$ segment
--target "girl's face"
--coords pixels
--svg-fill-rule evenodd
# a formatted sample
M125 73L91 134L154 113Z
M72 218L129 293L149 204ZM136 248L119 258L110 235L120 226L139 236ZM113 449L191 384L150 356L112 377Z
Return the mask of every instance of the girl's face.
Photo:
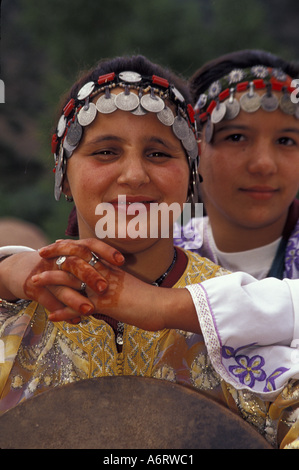
M239 227L251 229L258 229L268 226L281 220L283 225L286 218L289 206L295 198L299 188L299 121L279 110L267 113L261 109L254 113L241 112L233 121L225 120L216 125L212 142L207 144L203 136L201 157L199 170L204 179L201 185L202 195L210 218L216 220L223 220L232 227Z
M85 128L81 143L67 163L67 173L63 192L73 196L77 211L80 238L96 237L103 215L107 221L108 212L100 212L96 207L101 203L108 203L115 215L106 225L105 230L116 229L113 244L127 251L146 248L151 243L157 242L157 238L152 240L148 238L150 225L154 222L150 220L150 209L153 204L166 203L168 206L175 202L182 207L187 197L189 178L189 170L186 155L180 142L173 133L172 129L161 123L152 112L142 116L137 116L127 112L118 110L106 115L99 113L93 123ZM145 238L132 239L128 234L120 233L118 229L120 220L124 220L127 227L132 219L136 220L140 206L143 211L147 226ZM123 196L121 203L126 196L126 204L118 204L118 196ZM136 213L127 214L134 208L138 209ZM172 240L172 230L170 229L170 240Z

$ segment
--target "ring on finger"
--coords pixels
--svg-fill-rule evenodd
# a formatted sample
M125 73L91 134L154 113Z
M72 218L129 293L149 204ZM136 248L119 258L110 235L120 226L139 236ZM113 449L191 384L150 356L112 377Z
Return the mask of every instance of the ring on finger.
M66 256L61 256L56 260L56 264L58 267L58 269L62 270L62 265L65 261L66 260Z
M94 266L99 260L99 259L95 253L91 252L92 256L92 257L88 264L91 266Z
M85 282L82 282L80 288L80 292L85 293L85 292L87 285Z

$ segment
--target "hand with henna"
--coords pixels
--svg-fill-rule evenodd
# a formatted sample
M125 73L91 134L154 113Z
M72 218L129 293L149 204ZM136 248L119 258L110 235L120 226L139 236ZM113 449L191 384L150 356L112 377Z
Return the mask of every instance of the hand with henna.
M81 257L76 257L74 262L71 256L67 258L66 263L67 271L58 270L57 257L43 258L38 251L18 253L7 258L0 263L0 298L12 301L19 299L28 299L36 301L44 306L50 312L63 311L64 315L74 319L81 315L90 314L94 311L94 305L80 290L83 281L91 289L99 293L107 288L107 281L89 265L87 261L90 256L90 249L81 247L80 253ZM102 258L115 265L121 265L124 260L123 256L113 248L98 241L97 248L99 253ZM38 276L43 276L44 273L51 273L55 278L55 283L40 285L33 280ZM67 247L70 243L73 251L75 242L71 240L65 240L61 244ZM51 253L51 246L41 249L41 253ZM80 273L80 279L75 276Z
M62 270L49 270L33 276L32 280L35 286L40 288L60 285L61 289L67 291L59 297L69 306L75 302L70 299L75 292L80 289L81 282L86 283L86 295L85 300L91 301L94 307L92 311L79 312L83 315L88 315L96 312L104 314L123 322L134 325L145 330L159 330L165 328L176 328L199 333L200 329L195 309L189 292L185 289L171 289L155 287L140 280L118 267L123 259L120 254L110 247L112 253L119 261L112 264L107 255L104 260L100 251L104 251L102 245L109 246L95 239L74 241L60 241L40 251L40 255L47 260L56 259L61 256L65 257L61 266ZM58 321L79 322L78 309L66 308L58 308L49 315L51 321ZM93 266L88 265L95 255L99 258Z

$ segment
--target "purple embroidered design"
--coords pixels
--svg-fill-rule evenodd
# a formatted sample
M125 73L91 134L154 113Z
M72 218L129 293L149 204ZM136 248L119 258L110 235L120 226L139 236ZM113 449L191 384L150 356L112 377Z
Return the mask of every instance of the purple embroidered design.
M266 374L262 367L265 363L264 359L260 356L257 355L250 358L244 355L234 357L238 365L229 367L229 371L238 378L241 383L249 387L253 387L256 381L264 381L266 378Z
M295 229L288 242L285 255L285 276L288 278L297 278L299 271L299 235L298 222Z
M289 369L282 367L277 369L267 378L266 382L266 386L265 386L263 391L266 392L270 392L276 390L275 382L275 378L276 379L289 370Z

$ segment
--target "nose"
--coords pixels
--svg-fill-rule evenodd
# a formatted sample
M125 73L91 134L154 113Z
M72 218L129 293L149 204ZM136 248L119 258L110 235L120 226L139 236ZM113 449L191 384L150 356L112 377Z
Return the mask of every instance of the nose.
M138 155L134 155L131 153L123 162L119 176L117 182L121 185L126 185L134 189L136 189L150 182L150 177L147 168L146 162L144 162L142 158Z
M270 143L263 140L261 140L250 148L250 155L248 161L248 172L255 174L259 174L263 176L267 176L276 173L277 169L277 165L275 152L275 148Z

